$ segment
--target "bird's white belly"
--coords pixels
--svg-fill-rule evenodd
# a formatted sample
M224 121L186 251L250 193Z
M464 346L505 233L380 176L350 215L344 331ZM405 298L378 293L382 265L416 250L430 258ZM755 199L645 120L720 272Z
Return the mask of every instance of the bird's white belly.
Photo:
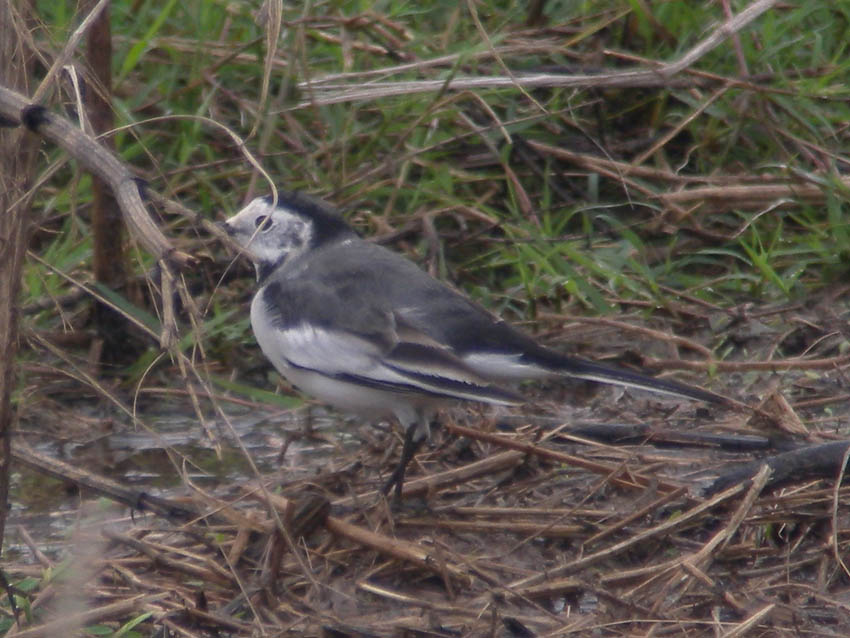
M308 370L285 365L281 366L276 365L277 370L291 384L300 391L336 408L372 418L380 418L392 416L396 413L392 406L396 403L400 403L392 394L330 377Z

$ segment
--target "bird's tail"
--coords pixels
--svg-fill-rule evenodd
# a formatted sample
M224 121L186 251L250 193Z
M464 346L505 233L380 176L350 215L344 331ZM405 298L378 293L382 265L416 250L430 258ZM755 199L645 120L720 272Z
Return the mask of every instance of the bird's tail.
M533 356L537 365L542 365L551 372L571 377L599 382L694 399L710 403L730 406L735 402L719 394L672 380L659 378L578 358L570 357L542 347Z

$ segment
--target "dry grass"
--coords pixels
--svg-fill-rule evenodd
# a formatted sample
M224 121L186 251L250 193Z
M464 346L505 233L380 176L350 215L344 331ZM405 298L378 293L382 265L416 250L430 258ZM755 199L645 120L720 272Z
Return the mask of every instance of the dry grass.
M125 503L145 502L132 516L84 507L66 552L72 561L58 569L51 558L39 553L40 568L8 563L9 577L57 573L30 605L53 610L67 596L68 578L80 567L75 557L98 548L82 596L87 603L70 621L76 626L119 628L131 618L143 636L165 630L177 635L444 636L676 635L840 636L850 630L850 616L844 599L850 577L844 561L850 542L847 488L836 485L848 446L824 461L812 447L789 466L781 451L831 439L846 418L846 399L836 392L837 374L807 380L804 370L790 369L784 380L799 382L787 400L761 406L773 418L603 390L589 397L573 388L557 402L540 400L536 411L492 417L458 410L416 461L405 489L405 507L396 512L374 490L391 471L398 449L396 435L357 427L358 444L347 444L317 464L290 450L279 471L215 487L184 479L190 488L178 502L149 502L139 491L42 460L58 474ZM755 459L745 476L724 487L715 481ZM751 352L769 351L771 339L751 337ZM814 418L831 398L837 401L832 419ZM604 322L591 327L599 337L613 329ZM23 635L55 635L50 625ZM804 318L797 309L784 313L785 320ZM719 388L742 398L740 386ZM795 431L788 425L806 422L806 431ZM609 425L614 419L640 425Z

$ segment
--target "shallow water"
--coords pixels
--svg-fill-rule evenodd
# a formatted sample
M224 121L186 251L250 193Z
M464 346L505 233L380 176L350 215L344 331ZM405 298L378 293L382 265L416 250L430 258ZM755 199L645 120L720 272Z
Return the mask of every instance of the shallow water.
M235 486L249 482L256 477L246 453L260 474L267 478L277 474L284 483L304 478L328 468L345 444L358 444L347 433L346 422L335 415L318 410L308 416L304 410L268 412L251 409L233 411L224 418L209 419L207 435L194 414L159 409L158 413L146 412L143 426L120 421L119 415L100 415L96 418L111 424L101 432L94 428L83 430L61 427L73 420L65 409L54 428L43 427L51 419L25 420L20 436L37 452L108 477L126 486L167 498L177 498L192 491L187 481L197 488L226 499ZM90 518L122 527L132 523L131 517L145 516L92 494L81 494L74 484L64 482L16 464L13 469L5 551L8 560L30 553L17 527L23 526L45 554L54 554L67 544L70 535ZM100 409L82 404L68 407L87 419Z

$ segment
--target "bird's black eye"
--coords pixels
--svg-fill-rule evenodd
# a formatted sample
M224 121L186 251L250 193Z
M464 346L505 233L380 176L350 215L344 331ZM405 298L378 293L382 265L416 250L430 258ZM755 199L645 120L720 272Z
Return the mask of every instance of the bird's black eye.
M270 217L262 215L257 217L255 221L255 227L264 232L270 229L272 225L272 221Z

